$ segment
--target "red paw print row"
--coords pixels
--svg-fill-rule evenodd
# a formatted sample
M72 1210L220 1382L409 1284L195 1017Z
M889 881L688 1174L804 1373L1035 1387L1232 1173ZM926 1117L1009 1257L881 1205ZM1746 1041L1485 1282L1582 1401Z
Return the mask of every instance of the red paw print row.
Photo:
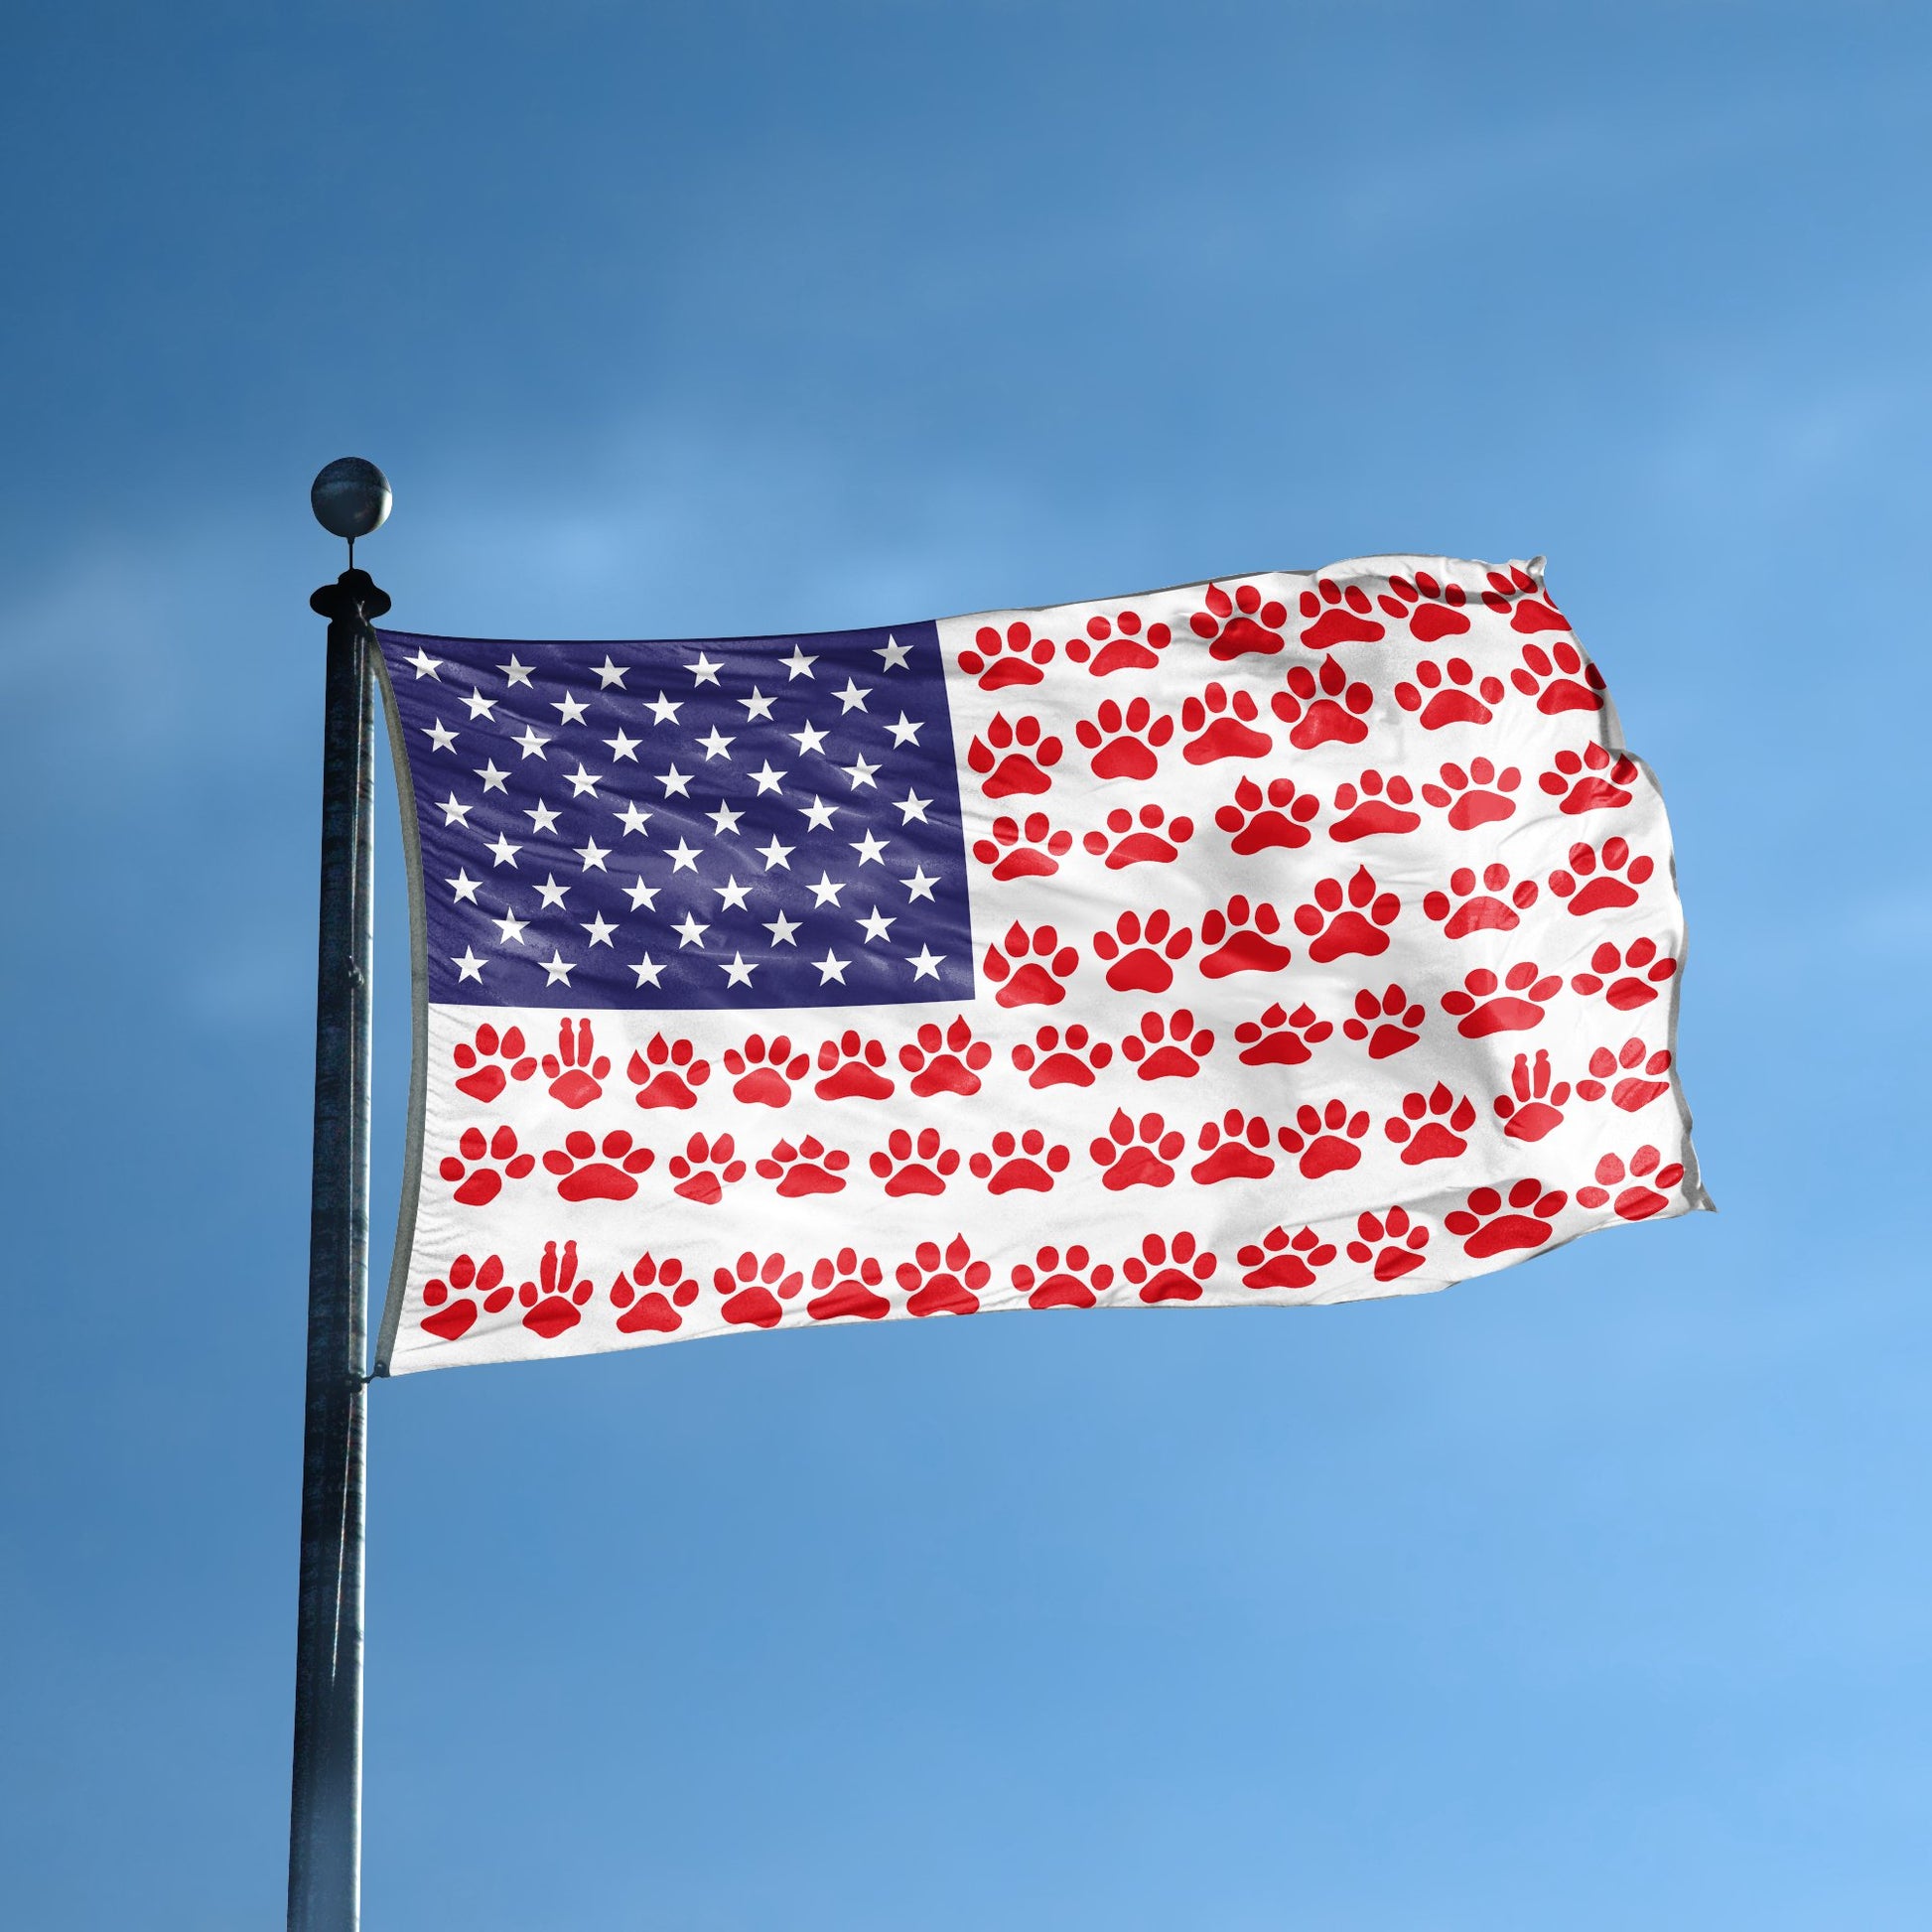
M1569 631L1569 623L1525 571L1489 572L1472 601L1469 589L1420 572L1413 581L1397 575L1374 600L1364 588L1324 578L1299 596L1294 624L1288 606L1253 584L1207 585L1187 624L1217 662L1281 653L1291 626L1303 648L1324 652L1344 643L1373 643L1389 634L1385 618L1428 646L1469 631L1471 610L1486 609L1510 620L1510 628L1523 635ZM1155 667L1173 640L1172 626L1127 608L1112 617L1095 613L1062 641L1038 632L1025 619L978 628L972 645L957 653L959 668L988 692L1039 684L1057 654L1096 677ZM1555 665L1540 645L1524 647L1526 679L1517 687L1542 701L1554 671L1583 681L1581 698L1545 704L1546 709L1583 708L1600 680L1570 643L1555 644Z

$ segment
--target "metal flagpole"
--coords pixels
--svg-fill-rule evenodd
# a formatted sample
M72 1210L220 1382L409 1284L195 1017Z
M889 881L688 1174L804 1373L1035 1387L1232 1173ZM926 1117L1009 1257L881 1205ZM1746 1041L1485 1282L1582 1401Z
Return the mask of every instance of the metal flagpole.
M355 1932L359 1919L367 1243L368 1232L373 823L373 621L388 611L391 600L353 562L353 540L380 526L390 506L390 488L380 470L358 459L344 459L325 468L312 488L312 505L324 527L349 541L349 569L314 594L310 606L328 619L308 1340L288 1911L289 1932Z

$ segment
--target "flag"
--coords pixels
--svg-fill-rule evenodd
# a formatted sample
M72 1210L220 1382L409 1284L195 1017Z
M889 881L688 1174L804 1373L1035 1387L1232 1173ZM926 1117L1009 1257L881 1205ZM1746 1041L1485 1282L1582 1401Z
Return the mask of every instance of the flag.
M1653 776L1626 747L1602 678L1544 585L1542 567L1402 556L1042 609L797 636L630 642L509 642L379 632L414 897L416 1033L408 1170L378 1360L385 1372L595 1351L743 1330L1052 1308L1300 1306L1439 1289L1605 1227L1704 1208L1674 1046L1684 937L1666 813Z

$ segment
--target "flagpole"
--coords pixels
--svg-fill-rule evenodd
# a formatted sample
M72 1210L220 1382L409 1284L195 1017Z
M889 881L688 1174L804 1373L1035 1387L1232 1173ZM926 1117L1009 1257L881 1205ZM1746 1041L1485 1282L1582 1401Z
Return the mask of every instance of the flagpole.
M318 521L349 542L349 569L312 595L311 608L327 619L320 911L307 1366L288 1908L289 1932L354 1932L359 1922L361 1740L364 1544L373 819L373 621L388 611L391 600L353 562L353 539L376 528L387 515L391 492L380 471L358 459L344 459L322 471L311 492Z

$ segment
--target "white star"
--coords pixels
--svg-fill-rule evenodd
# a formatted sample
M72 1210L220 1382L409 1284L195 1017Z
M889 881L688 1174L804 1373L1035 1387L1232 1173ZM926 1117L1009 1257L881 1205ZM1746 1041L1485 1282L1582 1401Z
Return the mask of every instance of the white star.
M839 894L843 891L843 882L834 883L829 878L829 874L822 871L820 881L809 887L815 897L815 906L824 906L827 902L837 905Z
M569 986L569 975L574 968L573 964L564 962L559 951L553 945L553 954L551 960L542 963L546 972L546 986L559 983Z
M759 795L777 789L784 773L773 770L767 758L759 771L750 774L759 787Z
M616 815L621 820L624 836L634 833L643 834L651 814L633 802L629 802Z
M855 921L865 932L868 941L887 939L895 919L881 914L876 905L870 916Z
M700 685L707 683L718 686L718 671L724 667L711 661L702 650L696 663L686 667L693 672L695 684Z
M621 730L615 738L603 741L610 747L614 760L629 759L635 761L634 754L637 746L641 741L630 738Z
M820 752L829 733L811 725L808 721L801 731L787 734L799 744L802 755Z
M536 733L532 727L526 725L524 732L510 740L522 747L522 757L526 759L531 756L543 756L543 747L549 742L547 738Z
M481 984L483 966L487 962L476 958L473 948L467 946L465 954L459 958L453 957L451 963L459 968L459 985L464 981L474 980Z
M898 644L896 638L889 633L888 645L873 653L882 656L884 669L888 671L905 666L909 653L910 647Z
M786 665L788 670L788 682L802 675L811 677L811 667L817 660L816 656L808 656L802 652L802 647L795 643L793 652L788 656L777 661Z
M688 797L689 776L681 773L674 763L657 779L664 787L666 797L673 795Z
M745 909L745 900L752 887L740 885L732 875L725 886L711 889L721 897L722 903L720 909Z
M789 870L788 859L793 847L782 845L774 835L763 848L757 848L764 860L767 872L775 867Z
M920 953L907 961L913 968L913 982L923 978L938 979L937 968L945 956L933 954L928 946L922 946Z
M874 785L878 766L861 758L852 765L843 767L851 784L856 788Z
M759 688L755 686L751 696L737 701L748 711L747 723L761 720L770 721L773 700L762 695Z
M813 962L821 974L821 987L834 979L843 986L845 970L851 962L839 959L829 948L823 961Z
M680 934L680 949L693 944L701 944L704 933L709 929L707 924L696 921L693 913L688 911L683 922L673 924L672 929Z
M763 928L772 935L769 944L774 947L778 944L796 945L793 936L801 923L791 920L780 911L774 920L765 924Z
M496 866L509 865L514 869L515 863L515 855L520 849L519 845L509 842L504 835L499 834L496 840L485 846L493 855L493 861Z
M837 808L824 804L821 798L815 796L810 806L798 808L806 819L810 830L830 829L832 818Z
M727 756L733 739L723 734L714 726L711 731L703 737L698 738L695 742L704 749L707 761L714 758Z
M721 802L714 810L704 815L710 818L716 827L719 835L737 834L743 814Z
M673 873L682 870L696 871L695 861L699 855L698 850L689 846L682 837L669 854L673 864Z
M616 665L607 650L606 659L601 666L593 667L600 679L600 689L607 689L613 686L621 687L628 668Z
M483 698L480 692L474 688L470 695L461 701L468 706L472 722L480 718L492 720L494 701Z
M547 876L544 884L536 890L541 903L547 908L561 908L570 888L563 886L559 886L552 875Z
M533 834L542 834L554 830L559 816L558 811L540 800L538 805L522 814L531 819Z
M599 775L591 774L581 761L575 774L567 774L567 781L573 786L573 797L580 797L588 793L595 795L597 785L601 780Z
M938 882L936 878L925 874L920 865L912 877L900 882L908 889L908 900L913 901L922 899L932 902L932 887Z
M523 665L513 653L508 663L496 667L505 676L507 686L512 687L519 684L530 687L530 667Z
M587 871L593 869L602 871L606 870L604 862L612 849L599 847L593 838L586 846L574 849L582 862L582 870Z
M567 692L562 700L554 702L553 707L560 712L560 722L566 725L583 723L587 706L585 701L575 698Z
M917 722L909 721L901 709L897 722L885 728L893 737L896 748L902 748L908 741L916 746L918 734L923 727L923 721Z
M457 734L438 720L428 727L420 728L432 740L432 752L452 751Z
M656 987L663 968L654 962L647 951L644 956L629 968L637 975L636 985L639 990L646 985Z
M467 815L473 807L460 801L453 792L440 806L445 815L445 826L461 823L467 828Z
M756 970L757 962L744 962L741 952L736 952L730 965L719 962L726 974L727 986L748 986L752 985L751 975Z
M630 900L630 909L654 909L654 901L659 890L649 887L640 876L632 885L625 889Z
M670 701L661 690L656 700L643 707L652 712L654 725L670 722L676 723L682 701Z
M505 915L490 921L498 926L500 933L500 943L523 943L522 935L528 922L518 920L510 909L506 908Z
M877 862L883 863L883 853L889 841L879 841L869 831L860 842L851 842L851 849L858 853L860 865Z
M460 868L459 874L456 878L445 881L453 889L456 901L476 902L476 895L480 882L470 880L467 874L467 869Z
M477 768L476 774L483 780L483 789L485 793L494 790L506 792L506 780L509 773L494 765L493 759L486 762L484 767Z
M590 936L590 942L593 946L601 944L609 946L611 942L610 935L618 929L614 923L604 921L599 912L590 923L583 923L583 928Z
M856 708L862 711L866 709L865 700L870 692L870 687L857 687L855 681L849 676L846 686L836 694L842 701L842 715Z
M436 678L442 660L430 657L420 645L418 651L413 657L403 660L415 667L415 676L419 680L426 675Z
M897 802L897 807L902 814L902 824L908 824L915 819L922 824L926 822L926 807L933 802L930 798L920 798L913 789L909 788L905 800Z

